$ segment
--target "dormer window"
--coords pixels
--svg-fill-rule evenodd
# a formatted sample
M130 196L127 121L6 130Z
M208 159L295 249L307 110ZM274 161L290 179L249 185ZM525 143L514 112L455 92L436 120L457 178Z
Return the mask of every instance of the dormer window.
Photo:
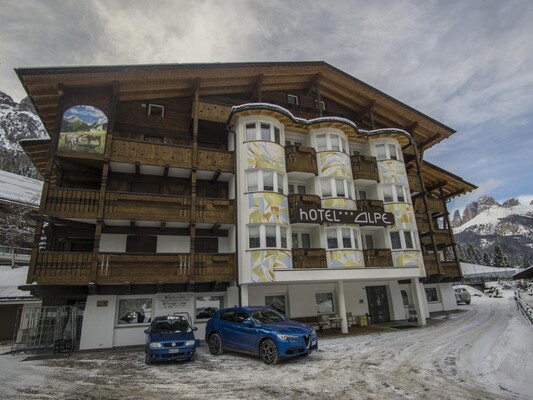
M159 117L163 118L165 113L165 107L162 105L153 104L149 104L148 107L148 115L151 116Z
M287 101L288 105L298 106L299 104L299 97L296 95L291 94L287 94Z

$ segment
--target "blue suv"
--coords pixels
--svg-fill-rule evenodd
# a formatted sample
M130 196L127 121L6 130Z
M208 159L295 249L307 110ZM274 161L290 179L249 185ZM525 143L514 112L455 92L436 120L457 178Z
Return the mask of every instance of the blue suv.
M152 321L150 327L144 331L146 335L145 354L145 360L146 364L150 364L154 361L170 361L193 360L196 348L199 344L199 340L196 340L193 332L198 329L191 326L189 313L176 313L172 315L155 317Z
M215 355L222 354L224 350L229 350L257 355L267 364L276 364L281 360L302 355L307 355L318 348L318 339L315 331L311 326L295 321L289 320L287 316L269 307L261 306L235 307L218 310L206 325L206 339L210 352Z

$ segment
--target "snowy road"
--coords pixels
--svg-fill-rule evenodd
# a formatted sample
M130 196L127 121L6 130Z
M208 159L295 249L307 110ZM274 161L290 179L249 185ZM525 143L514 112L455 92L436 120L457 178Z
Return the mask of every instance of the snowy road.
M503 298L484 298L474 297L471 306L460 306L460 311L441 318L433 318L428 327L320 340L320 350L307 357L272 366L265 365L257 358L230 353L215 357L209 354L205 346L200 347L197 360L193 363L144 366L142 351L134 349L87 353L77 353L62 359L23 361L27 356L0 355L0 398L5 399L178 399L380 399L533 399L533 326L518 314L512 295L508 291Z

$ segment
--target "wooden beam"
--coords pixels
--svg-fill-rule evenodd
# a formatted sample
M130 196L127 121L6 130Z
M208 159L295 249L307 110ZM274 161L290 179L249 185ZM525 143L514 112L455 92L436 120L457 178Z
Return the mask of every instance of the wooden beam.
M414 130L418 128L419 124L417 121L415 121L411 123L411 124L404 128L404 130L410 133L413 133Z
M168 177L169 171L169 164L165 164L164 169L163 177L164 175L164 177Z
M135 173L138 177L140 174L140 163L141 162L137 161L135 163Z
M437 139L441 136L440 133L436 133L436 134L432 136L426 140L418 144L419 149L422 151L424 147L431 143Z
M445 199L453 198L454 197L461 194L465 193L467 192L463 189L460 189L445 196Z
M316 74L310 84L308 90L307 88L306 96L309 96L312 91L319 83L322 78L322 73L320 72Z
M442 181L440 181L433 185L429 186L426 185L426 190L429 192L443 187L449 183L445 180Z
M221 174L221 169L217 169L214 173L212 179L211 178L211 183L216 183Z
M214 232L218 231L221 226L220 224L214 224L210 230L211 233L216 233Z
M364 106L363 107L359 112L357 112L354 118L355 123L356 122L359 122L365 117L368 112L370 112L376 103L375 100L372 99L371 101Z
M254 99L254 95L257 95L258 102L261 102L261 91L263 83L264 78L264 74L259 74L261 75L258 75L257 79L249 95L250 99Z

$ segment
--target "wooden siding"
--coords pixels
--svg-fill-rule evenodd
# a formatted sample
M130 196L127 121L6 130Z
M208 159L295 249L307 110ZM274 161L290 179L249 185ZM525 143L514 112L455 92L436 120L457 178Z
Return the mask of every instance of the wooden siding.
M429 232L430 228L430 225L427 218L424 214L416 214L415 216L416 222L418 233Z
M441 267L444 274L447 277L457 278L461 276L461 272L459 267L457 263L454 261L442 261L441 263Z
M50 216L65 218L96 218L99 204L100 192L95 190L56 188L50 188L47 196L45 208L45 213Z
M119 138L112 141L111 157L111 161L133 164L139 162L145 165L163 166L168 165L169 167L182 168L190 168L192 161L192 147L186 146L144 142L145 141L132 140Z
M91 265L93 253L71 253L63 252L59 253L53 252L38 252L36 261L33 280L40 284L88 284L91 280Z
M423 258L426 274L429 276L434 275L438 275L439 271L437 261L434 254L426 254L422 256L424 257Z
M233 173L234 161L233 152L215 149L203 149L201 147L198 151L198 170L204 170L215 171L219 170L223 172L228 172Z
M422 185L420 181L420 177L416 174L407 174L407 177L410 190L413 194L413 192L419 193L423 191L422 189Z
M142 194L119 192L107 192L105 200L104 218L129 220L133 219L144 220L169 221L190 222L191 198L187 196L171 196Z
M354 155L349 158L351 158L351 162L353 177L354 180L362 179L371 180L379 182L379 175L376 158L375 157L360 155Z
M196 198L196 222L221 223L234 224L235 212L234 200L205 198Z
M286 169L288 173L295 171L312 173L316 176L318 173L316 157L316 153L315 149L311 147L302 146L289 145L285 147Z

